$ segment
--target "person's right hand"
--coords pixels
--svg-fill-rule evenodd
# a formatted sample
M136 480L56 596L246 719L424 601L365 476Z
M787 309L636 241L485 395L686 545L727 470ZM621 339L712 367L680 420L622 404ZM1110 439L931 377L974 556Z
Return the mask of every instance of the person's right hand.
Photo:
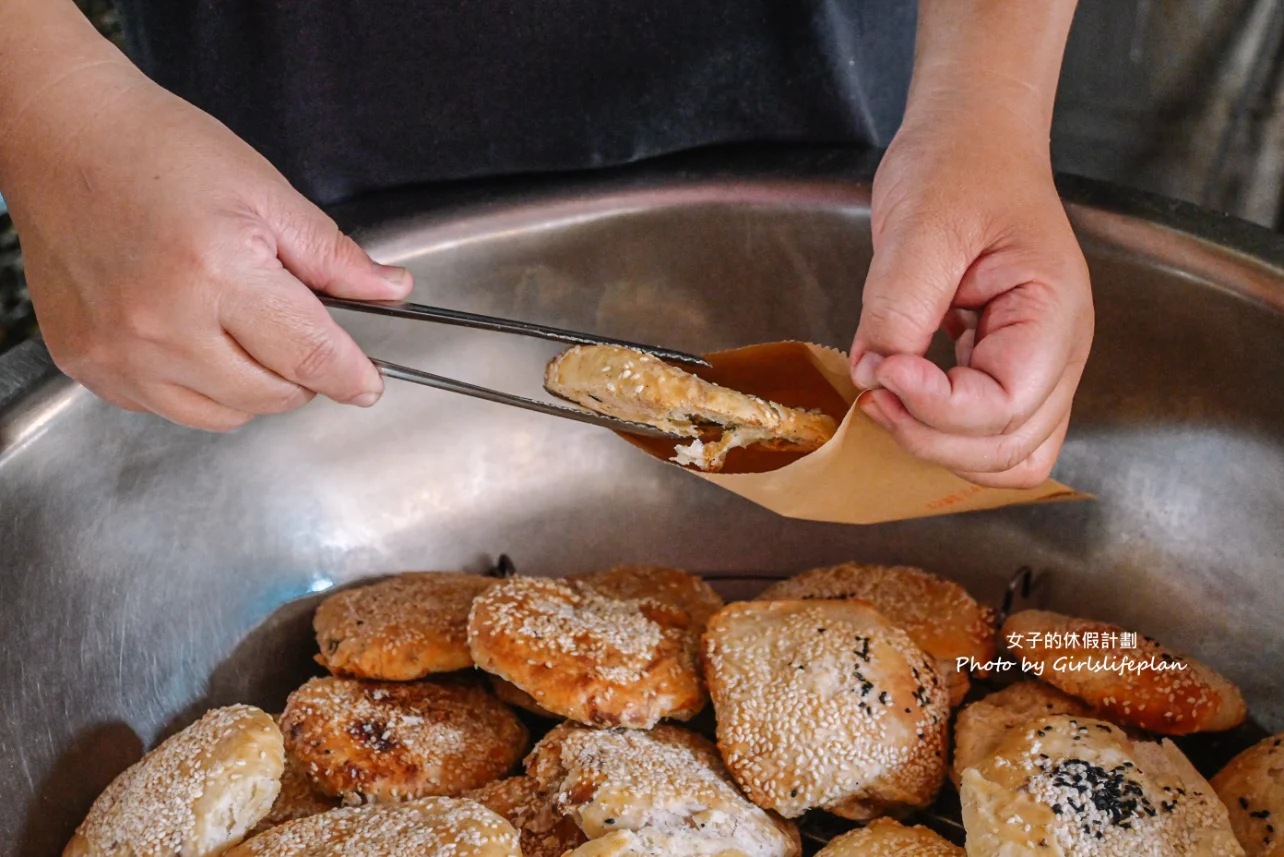
M103 398L130 410L151 411L183 425L212 430L233 430L256 415L290 411L320 394L342 403L371 406L384 390L380 374L351 338L335 322L311 290L354 299L401 299L412 289L409 272L377 264L262 157L215 119L159 88L127 64L106 64L81 70L59 82L59 106L27 109L23 127L8 131L4 191L20 235L29 285L43 337L58 367Z

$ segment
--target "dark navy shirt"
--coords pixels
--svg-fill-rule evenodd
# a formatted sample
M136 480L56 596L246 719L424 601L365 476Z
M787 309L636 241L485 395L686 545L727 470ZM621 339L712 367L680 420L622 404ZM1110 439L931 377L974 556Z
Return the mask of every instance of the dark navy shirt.
M719 143L794 141L885 146L900 122L911 70L916 9L908 0L120 0L135 59L157 82L219 118L271 160L303 192L323 205L374 189L488 175L590 168Z

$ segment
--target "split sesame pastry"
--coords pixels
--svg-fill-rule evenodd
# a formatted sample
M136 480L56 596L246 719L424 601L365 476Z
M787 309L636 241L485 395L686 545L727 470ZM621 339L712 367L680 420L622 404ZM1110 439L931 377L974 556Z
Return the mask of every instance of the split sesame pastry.
M736 788L712 743L692 731L665 724L650 731L619 729L596 730L568 723L555 728L539 742L526 760L527 772L552 795L558 811L569 816L592 841L622 830L637 833L648 830L677 838L696 837L715 841L748 857L797 857L802 851L796 827L752 804Z
M167 740L117 777L99 797L64 851L64 857L204 857L221 854L241 840L269 810L277 795L284 762L281 733L269 715L255 707L237 705L210 711L198 721Z
M401 804L341 808L276 827L246 842L230 853L227 857L448 857L522 857L517 833L508 822L492 811L470 800L432 797Z
M467 617L474 597L496 581L492 577L452 572L413 572L334 594L323 601L315 613L314 626L321 653L315 659L335 675L375 680L408 681L434 674L470 668L474 665L467 645Z
M565 857L747 857L744 852L733 847L730 843L698 834L663 832L648 828L638 831L616 831L598 839L591 840Z
M989 608L981 605L958 584L914 567L846 564L810 570L769 587L756 600L862 599L869 602L893 623L907 631L917 644L937 661L937 669L949 688L952 707L961 704L970 687L969 671L958 666L958 658L970 658L981 664L989 663L995 656L995 613ZM978 670L977 675L984 677L988 671Z
M456 796L510 773L528 746L529 734L515 714L482 687L462 682L428 681L408 683L370 682L328 677L311 679L289 697L281 722L287 750L305 767L318 791L348 803L401 801L429 796Z
M502 816L519 832L522 857L560 857L588 840L572 820L557 812L551 796L534 777L517 776L494 782L466 794L466 798L473 800Z
M1093 713L1088 705L1044 683L1035 681L1022 681L990 694L962 709L957 715L954 731L954 746L950 777L956 787L960 785L963 771L978 764L992 755L1008 734L1028 721L1041 717L1058 714L1086 717Z
M755 803L791 819L817 806L846 818L862 820L930 804L945 778L949 712L948 695L932 660L902 631L864 601L823 600L733 603L711 619L704 641L706 675L716 714L719 749L737 783Z
M1229 812L1231 826L1248 857L1284 857L1284 732L1262 741L1235 757L1211 780L1211 784Z
M284 759L284 770L280 780L280 790L270 810L250 833L257 834L281 824L331 810L339 805L338 801L317 791L302 764L294 756L287 752ZM273 718L279 728L280 715Z
M673 462L707 471L720 471L730 449L756 445L767 449L794 452L811 452L826 443L836 432L836 422L824 413L788 407L711 383L649 355L619 346L574 346L553 359L546 368L545 387L551 393L602 414L649 425L694 439L690 445L676 447ZM701 433L721 430L717 440L702 442Z
M623 599L604 596L586 582L517 577L497 583L474 601L469 627L469 644L477 666L510 682L533 697L540 706L557 715L591 725L648 728L663 718L688 719L703 709L707 698L697 669L698 639L688 612L655 599Z
M532 696L511 683L496 675L487 674L494 695L508 705L519 708L537 716L549 719L561 719L556 715L542 707Z
M682 570L644 565L618 566L610 570L569 576L568 581L583 583L601 595L621 599L653 599L686 611L691 620L691 628L697 635L702 632L709 619L725 605L720 595L703 579Z
M285 773L281 781L281 790L267 815L256 826L251 833L256 834L285 823L325 812L336 808L340 805L338 800L322 794L314 787L310 779L298 763L287 757Z
M1030 721L1008 735L992 757L964 771L961 794L968 855L990 857L1243 857L1244 853L1232 833L1226 810L1209 785L1171 742L1132 741L1121 729L1105 721L1055 714Z
M1088 702L1100 715L1114 722L1165 735L1182 735L1207 731L1223 731L1243 723L1247 713L1244 700L1236 686L1204 664L1174 652L1150 638L1136 634L1136 648L1122 648L1122 637L1126 632L1118 626L1034 609L1013 614L1003 625L1002 636L1006 641L1018 636L1025 642L1014 653L1044 668L1041 678L1064 692ZM1112 646L1092 647L1082 645L1085 634L1116 641ZM1049 632L1056 635L1062 645L1046 646ZM1066 635L1073 635L1079 645L1065 645ZM1033 634L1040 634L1038 647L1031 646Z
M868 826L851 831L835 838L817 853L816 857L966 857L966 852L927 828L920 826L906 827L891 819L881 818L871 822Z

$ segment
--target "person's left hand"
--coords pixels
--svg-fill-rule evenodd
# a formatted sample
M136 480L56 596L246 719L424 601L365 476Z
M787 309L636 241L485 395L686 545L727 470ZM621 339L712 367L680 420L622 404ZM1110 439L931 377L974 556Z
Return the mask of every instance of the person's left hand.
M862 316L851 351L853 379L859 388L871 390L858 399L864 413L891 432L902 447L977 484L996 487L1033 487L1048 478L1066 435L1073 398L1087 360L1093 333L1093 308L1087 267L1054 185L1046 137L1001 115L985 116L944 106L909 116L876 172L872 204L874 256L864 290ZM957 366L945 372L924 357L935 332L943 327L956 343Z

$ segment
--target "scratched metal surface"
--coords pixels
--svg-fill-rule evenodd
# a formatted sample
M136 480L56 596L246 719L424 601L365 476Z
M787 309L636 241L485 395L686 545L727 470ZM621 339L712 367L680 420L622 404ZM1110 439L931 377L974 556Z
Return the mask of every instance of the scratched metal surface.
M204 435L110 408L55 374L33 342L0 361L0 469L0 856L55 855L98 791L146 747L212 705L244 700L276 708L309 666L309 596L358 577L410 568L486 568L502 550L529 573L554 574L631 561L674 564L716 576L775 575L845 559L918 563L960 580L982 598L996 603L1014 568L1027 563L1046 575L1037 603L1127 624L1199 655L1241 682L1259 722L1284 729L1284 589L1278 582L1284 559L1284 248L1276 236L1196 211L1069 180L1064 186L1095 274L1100 319L1097 342L1058 477L1098 496L1098 501L859 528L784 520L643 456L601 430L392 382L382 404L366 412L320 403L227 436ZM859 285L869 260L867 162L841 153L812 152L721 161L689 159L550 186L522 185L430 198L402 194L339 213L379 257L408 264L419 278L417 300L700 350L788 337L845 347L859 313ZM365 317L343 317L370 354L520 393L536 394L548 343Z

